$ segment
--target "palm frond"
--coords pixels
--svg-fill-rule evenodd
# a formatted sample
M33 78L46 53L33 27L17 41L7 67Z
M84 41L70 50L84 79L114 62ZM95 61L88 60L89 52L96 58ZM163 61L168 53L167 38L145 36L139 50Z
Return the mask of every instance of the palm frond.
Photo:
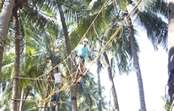
M141 23L144 25L147 31L147 34L149 38L152 42L152 44L155 46L153 47L157 47L158 44L162 44L165 47L167 36L167 23L166 23L159 17L153 13L152 14L149 10L148 12L146 11L142 11L144 12L139 12L139 14L138 14L140 18Z
M87 15L87 17L83 18L82 19L80 23L77 27L70 35L72 43L72 47L75 48L81 39L81 38L85 36L86 37L90 40L96 41L97 39L96 32L100 35L105 32L105 31L108 27L109 22L111 22L112 16L113 13L111 13L112 8L111 8L112 6L110 5L105 9L98 15L98 13L94 13L91 15ZM98 16L96 20L94 21L92 20L94 20L96 16ZM92 27L91 25L92 23Z
M119 34L119 38L118 36L112 43L112 52L114 52L114 54L116 61L115 61L116 63L114 64L117 64L118 69L120 73L125 72L127 72L131 70L130 63L131 63L130 61L132 57L130 44L129 37L129 30L127 26L123 26L122 30ZM136 41L136 40L134 40L135 43L134 44L136 45L136 49L138 52L138 47Z
M121 10L124 10L122 11L126 10L126 9L128 2L126 2L130 0L121 0L123 1L118 1L118 4Z
M94 107L97 108L97 102L98 98L100 98L98 95L98 88L96 86L98 85L94 82L94 78L90 76L92 74L88 73L83 80L82 80L80 85L82 86L80 88L79 86L79 91L77 92L80 92L79 103L80 101L79 105L79 109L84 110L84 108L87 110L93 109Z
M33 24L32 25L36 27L34 28L38 27L41 31L42 28L42 31L45 27L46 26L53 25L51 26L58 27L54 25L58 24L57 23L55 18L54 17L50 17L46 15L42 12L36 8L33 7L33 6L30 6L26 7L23 11L22 9L22 14L21 14L24 20L25 21L29 24Z
M147 0L145 3L145 9L149 11L153 11L153 12L162 14L163 15L167 18L168 18L168 5L166 1L164 0Z

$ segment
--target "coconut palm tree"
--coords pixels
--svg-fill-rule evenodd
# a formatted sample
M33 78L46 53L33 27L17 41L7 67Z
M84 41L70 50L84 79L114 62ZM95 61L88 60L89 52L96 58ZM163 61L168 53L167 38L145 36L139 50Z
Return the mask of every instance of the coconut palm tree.
M174 89L172 84L174 79L173 80L173 75L170 70L171 70L172 65L170 64L172 63L170 60L170 50L172 42L171 43L172 39L170 41L171 36L170 35L170 25L168 25L170 20L169 18L170 16L168 15L170 11L167 9L169 9L169 5L167 1L163 0L156 0L152 1L148 1L144 2L144 9L146 9L142 11L141 9L138 14L138 15L141 22L145 27L147 31L147 34L149 38L152 42L153 46L154 44L155 49L157 48L159 44L163 46L166 50L166 48L169 50L168 55L168 74L169 72L168 84L169 90L168 88L168 93L170 97L170 100L167 99L167 103L171 104L173 100L173 89ZM160 17L163 16L162 18Z
M131 17L132 16L130 12L130 10L126 10L126 12L124 12L129 14L126 14L127 18L126 21L127 19L127 26L125 27L128 27L128 34L127 34L129 42L130 47L130 51L133 62L133 66L134 66L137 77L138 86L139 90L140 106L140 110L142 111L146 111L146 105L145 101L144 88L143 82L142 75L139 63L139 58L137 52L138 52L136 44L136 40L134 36L135 36L134 31L134 29ZM125 1L129 4L132 4L132 1L130 0Z
M69 36L68 31L67 25L66 25L64 13L62 7L60 3L58 3L58 8L60 15L60 17L61 21L64 34L65 41L65 45L66 55L67 57L71 52L71 47L72 49ZM74 85L71 89L71 98L72 104L71 102L72 107L71 105L72 109L70 110L74 111L78 111L77 104L77 90L76 92L77 87L75 86ZM70 71L72 71L71 61L69 57L68 60L68 65L70 69ZM70 73L71 73L71 72L67 72Z
M19 16L17 14L18 9L21 8L24 2L25 1L20 2L22 1L15 1L15 2L14 4L14 0L10 0L12 1L4 1L4 5L1 12L1 23L2 27L1 32L2 30L1 35L1 44L2 42L1 47L2 45L1 50L1 52L0 57L1 55L0 65L1 63L0 68L2 65L2 59L3 55L4 43L6 37L5 37L7 34L8 26L7 28L9 20L11 16L10 16L12 13L12 9L13 11L13 15L16 14L16 15L12 17L15 19L14 22L17 21L15 25L18 25L18 26L15 26L16 30L17 30L16 33L17 33L16 36L19 36L19 29L16 28L19 28L19 24L18 22L18 18L15 18L15 16ZM18 80L14 79L15 84L13 84L14 86L14 91L13 89L14 95L13 93L13 98L15 99L18 98L14 96L16 95L17 96L16 94L19 92L15 91L17 87L17 81ZM20 64L19 59L19 55L18 55L17 59L16 63L17 62L16 64L18 64L18 65L14 65L16 66L16 71L17 69L16 74L20 73L18 72L19 70L19 62ZM16 103L15 101L17 100L14 100L14 103ZM18 38L15 40L19 40ZM15 6L12 5L15 4ZM19 54L19 53L20 52L16 53ZM13 108L16 109L16 108L17 107ZM18 50L19 52L19 49Z
M135 70L137 74L137 79L139 87L139 90L141 110L146 110L145 98L144 93L143 82L141 74L141 72L139 64L137 51L135 43L136 39L134 37L134 31L137 28L133 27L133 20L132 15L134 16L136 15L140 21L145 27L147 30L147 34L149 38L156 49L158 46L156 45L161 44L165 47L166 41L167 24L156 14L153 12L157 12L157 7L159 8L158 13L165 15L166 15L166 9L164 8L166 5L166 4L163 0L157 1L144 2L144 4L142 4L145 8L145 10L141 10L141 8L135 8L135 11L134 9L133 14L130 14L131 13L129 9L128 11L130 16L128 14L127 23L129 34L128 33L130 43L131 53L133 61L133 64L135 68ZM135 3L130 0L126 0L128 1L124 1L129 5L135 6ZM123 7L124 10L127 10L125 9L127 8ZM149 24L152 23L152 22L149 21L153 21L153 24Z
M118 99L115 86L114 82L113 77L112 71L111 64L109 61L108 55L107 55L105 51L103 54L106 62L108 66L107 68L110 81L111 81L112 87L112 92L114 99L113 97L114 101L114 105L115 109L113 109L119 111L120 109L119 108Z
M146 111L146 105L145 101L144 88L143 82L142 75L139 63L139 58L138 56L136 47L134 42L135 42L134 34L134 30L131 20L130 16L129 18L128 16L127 20L129 28L129 37L131 50L133 62L133 66L134 65L137 76L137 78L139 89L139 93L140 103L141 109L142 111Z
M14 0L8 1L10 0L5 0L3 6L1 10L0 21L0 28L1 26L0 31L0 73L1 75L1 70L3 57L4 47L4 41L6 38L8 31L8 25L10 20L10 16L11 18L14 2Z
M18 111L19 109L19 101L17 101L18 97L20 97L19 92L19 88L18 86L19 80L17 79L19 75L20 71L20 26L18 16L18 12L17 12L19 7L16 5L16 1L15 3L15 7L13 9L13 20L15 32L15 51L16 55L15 64L15 71L12 89L12 100L13 98L12 103L12 111Z
M13 99L12 102L12 110L14 111L18 111L19 109L19 101L17 100L20 96L20 90L18 84L19 86L19 79L18 79L20 71L20 51L21 53L20 48L20 36L19 38L20 34L19 36L20 30L19 32L20 28L19 30L20 26L18 16L19 16L18 13L19 8L22 8L23 7L23 3L25 2L19 1L15 1L15 4L13 8L13 21L15 29L16 33L15 31L16 41L15 40L16 47L15 45L16 49L16 56L15 69L15 73L13 83L12 98Z
M45 18L44 14L37 13L40 11L34 9L34 7L37 9L36 7L40 6L41 7L43 3L43 1L41 2L37 1L37 2L33 0L29 2L26 0L21 1L19 0L12 0L8 1L10 0L6 0L2 3L3 5L3 6L1 10L0 21L1 30L0 31L1 34L0 39L1 37L0 42L1 45L0 50L0 73L1 71L3 57L4 47L4 42L6 39L6 38L8 31L8 26L10 19L12 15L12 10L13 10L15 6L13 5L15 5L20 8L23 8L24 7L24 11L22 11L22 13L24 12L26 17L27 16L34 18L33 19L32 23L33 22L37 23L37 26L40 26L40 28L47 24L48 24L48 18ZM36 4L35 6L31 6L34 4ZM49 2L44 1L47 3ZM37 4L40 3L40 5ZM28 21L30 21L29 18ZM23 6L25 5L25 7ZM32 17L31 15L32 13ZM37 21L36 19L37 17ZM50 21L49 23L51 23ZM25 13L26 12L28 13Z

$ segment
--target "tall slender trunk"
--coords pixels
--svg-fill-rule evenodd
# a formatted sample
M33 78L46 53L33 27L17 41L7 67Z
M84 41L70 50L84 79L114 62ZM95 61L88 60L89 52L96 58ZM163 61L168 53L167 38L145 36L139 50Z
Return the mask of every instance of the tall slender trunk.
M64 13L60 4L58 4L59 14L60 12L60 17L61 21L64 34L65 40L65 46L67 57L71 52L71 46L69 37L68 32L67 26L65 20Z
M139 58L137 54L137 49L135 45L136 45L135 39L134 36L134 31L132 22L130 17L127 17L128 26L129 30L129 38L130 42L131 52L133 59L133 64L136 72L138 85L139 90L139 94L140 102L141 111L146 111L146 106L145 102L144 89L142 77L141 71L139 63Z
M23 106L24 96L25 89L23 88L22 87L21 94L20 100L21 99L19 106L19 111L23 111L22 106Z
M18 8L19 7L15 7L13 10L13 20L15 32L15 52L16 56L15 63L15 72L13 81L12 92L12 111L19 111L19 101L16 99L20 99L18 98L19 96L19 79L18 79L20 71L20 40L19 27L18 12L17 14Z
M133 54L133 62L136 72L138 85L139 89L139 93L140 101L141 111L146 111L145 97L144 94L144 87L142 77L141 70L140 69L138 56L136 52L134 51L135 47L131 45L131 49ZM131 42L131 44L135 44L133 43Z
M98 92L99 96L100 100L99 98L98 109L100 111L102 111L102 98L101 85L100 73L102 65L101 66L100 57L97 61L97 68L98 82Z
M146 106L144 92L144 87L143 83L142 76L139 64L139 60L136 52L132 51L133 53L133 58L134 66L136 71L137 79L139 90L140 105L141 109L140 111L146 111ZM131 49L134 50L134 48L132 45Z
M103 54L106 62L108 66L107 68L108 72L108 74L110 81L112 85L112 93L114 102L115 110L119 111L119 107L117 95L115 86L112 73L112 69L110 64L109 59L105 51Z
M4 42L6 38L8 31L8 26L10 18L12 14L13 4L14 6L14 0L5 0L0 14L0 77L1 75L2 62L3 58L4 46Z
M168 75L169 73L168 84L169 88L168 93L170 97L170 100L171 104L174 98L174 0L169 0L169 17L168 32Z
M58 2L58 7L60 15L60 17L63 29L65 39L65 43L66 53L67 57L71 52L71 46L69 37L68 32L67 26L65 20L64 13L60 4ZM71 89L71 100L72 104L71 102L72 111L78 111L77 108L77 95L76 86L73 86ZM72 71L72 67L70 58L68 57L68 64L70 71Z

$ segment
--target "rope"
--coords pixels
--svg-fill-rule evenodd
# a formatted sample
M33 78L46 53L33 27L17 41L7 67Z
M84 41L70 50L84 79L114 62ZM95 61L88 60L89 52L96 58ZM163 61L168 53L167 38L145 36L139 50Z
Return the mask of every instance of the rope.
M115 37L119 32L122 28L120 25L118 28L114 33L114 34L111 35L110 40L108 40L97 56L92 62L89 63L93 63L99 58L97 57L101 56L101 53L102 55L105 50L107 45L108 47L109 43L113 41ZM48 75L51 71L57 67L58 67L58 66L60 63L58 64L55 66L46 74L39 76L38 77L34 79L32 78L18 77L20 79L26 79L35 81L39 80L43 81L41 80L45 81L49 81L50 80L40 79L38 78L45 76L43 75ZM81 40L79 41L83 40L83 39L88 32L89 30L93 25L93 24L97 18L98 16L101 12L104 7L104 5L103 5L99 12L98 13L98 14L93 21L86 32L83 36ZM70 88L74 85L76 84L72 84L71 82L71 84L67 86L68 87L62 86L59 91L59 92L68 90ZM55 94L54 89L45 99L41 100L41 102L45 102L44 103L49 100L50 97ZM137 9L139 5L142 1L143 0L139 0L139 1L135 7L127 16L128 18L132 12L136 9ZM66 60L67 60L70 55L71 57L71 54L66 57L68 58L66 58L61 62L62 63ZM87 73L87 72L88 71L84 72ZM107 3L106 1L105 3ZM19 98L18 100L20 100Z
M105 5L107 2L107 0L103 5L101 9L100 9L98 13L94 19L91 23L87 30L82 37L79 43L78 44L84 39L86 34L87 34L91 27L95 28L94 27L93 25L95 21L96 20L103 9ZM72 52L71 51L70 55L67 56L64 60L57 64L49 71L48 72L48 73L41 75L36 78L36 80L43 76L44 76L48 75L51 71L58 67L59 64L64 63L65 63L67 68L69 69L67 65L66 60L71 56ZM130 16L133 12L134 11L137 9L138 9L138 7L142 1L143 0L139 0L137 4L127 16L127 17L131 17Z
M107 45L108 47L109 44L115 37L119 32L121 28L121 25L114 33L110 38L111 39L107 41L107 42L104 46L101 51L93 61L89 63L95 63L95 62L101 54L105 51ZM53 89L49 95L44 99L40 100L42 104L43 103L49 102L49 98L53 95L55 94L55 90ZM60 88L59 92L63 91L67 91L69 89L73 86L77 84L72 83L71 84L67 86L65 85ZM85 75L84 73L85 76L88 71L87 69L85 73L84 71ZM26 78L24 79L28 79L32 80L32 78ZM19 79L23 79L25 78L19 77ZM77 80L79 80L79 81L83 78L81 78ZM39 79L41 80L42 80L44 79ZM38 80L38 79L34 79L37 80ZM19 100L21 99L16 99Z
M104 8L104 7L108 0L103 4L103 5L96 16L95 17L86 31L83 35L81 39L78 44L80 44L80 42L84 39L86 35L93 26L94 22L95 22L99 15L102 11ZM63 61L59 63L55 66L49 71L48 72L47 74L36 77L38 78L42 76L44 76L51 72L53 70L58 67L58 65L64 62L71 56L72 52L71 50L71 52ZM142 1L143 0L139 0L137 4L136 5L127 16L127 17L131 17L130 16L134 11L138 9L138 7ZM124 20L123 19L123 21L124 21Z
M25 80L38 81L47 81L54 82L56 80L48 80L48 78L46 79L42 79L30 77L21 77L17 76L19 77L14 77L11 79L7 79L10 80L16 79ZM70 76L66 77L65 78L71 77L71 74L72 75L76 73L74 72L70 74Z
M122 28L120 25L119 27L110 38L109 42L108 40L107 42L104 46L101 51L97 56L95 59L96 60L94 60L90 63L94 63L98 58L105 50L106 46L108 46L108 45L114 38L119 32ZM127 16L128 18L132 12L136 9L137 9L140 4L142 1L143 0L139 0L139 1L135 7ZM44 100L45 103L45 100L49 100L47 99L55 93L54 92L50 93L50 95L45 99ZM73 84L70 84L69 87L66 88L71 88L72 85L73 87ZM93 25L93 21L90 26L91 28ZM63 88L61 88L60 90L61 92ZM106 2L105 1L105 3L106 3ZM98 15L99 15L99 14L98 13ZM95 22L95 19L94 20ZM89 27L89 29L90 29L90 28ZM87 29L87 31L88 31L88 30ZM85 34L84 33L84 35L85 35ZM86 72L87 74L87 71Z
M81 39L78 44L80 44L80 43L86 36L86 35L89 31L98 17L100 13L101 13L104 8L105 4L109 1L108 0L105 2L104 3L101 8L98 12L96 16L95 17L86 31L83 35ZM58 67L58 65L66 61L67 59L68 61L68 59L71 55L73 51L71 51L71 53L61 62L56 65L49 71L48 72L47 74L44 74L46 75L52 71L53 70ZM38 76L37 78L44 76L44 75L40 75L42 76Z
M106 43L101 51L93 61L89 63L93 63L99 58L97 57L101 56L101 53L102 55L105 50L106 46L108 46L108 45L115 37L119 32L121 29L121 27L119 27L110 38L110 40ZM43 100L45 101L44 102L48 100L55 92L51 92L49 96ZM76 85L72 83L66 88L68 89L72 87L74 85ZM60 91L63 91L63 88L61 88ZM89 71L84 72L86 73ZM82 79L81 77L80 81ZM84 75L86 75L85 73Z

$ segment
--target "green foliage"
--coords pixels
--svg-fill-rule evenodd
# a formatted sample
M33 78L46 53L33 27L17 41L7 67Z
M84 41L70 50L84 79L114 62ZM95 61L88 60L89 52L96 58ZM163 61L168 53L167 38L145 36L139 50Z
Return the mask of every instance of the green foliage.
M14 62L15 54L13 53L8 53L10 54L5 54L3 61L2 71L2 75L1 79L4 80L9 80L11 76L11 75L13 72Z
M50 10L50 6L47 4L46 4L42 6L41 9L44 13L46 16L50 17L54 16L54 15L51 9Z
M118 20L120 19L114 19L112 23L111 23L109 27L105 32L103 37L102 40L107 41L105 42L109 41L115 32L118 31L118 33L117 33L107 49L108 50L112 51L112 54L113 56L116 60L114 64L116 64L117 67L120 73L127 72L129 72L131 69L131 61L130 61L132 57L130 43L129 37L130 33L128 28L125 23L124 23L120 21ZM135 42L137 50L138 52L138 47L135 39ZM122 24L124 26L119 26L118 24Z
M26 101L23 107L24 107L25 111L38 111L40 109L36 107L38 106L35 106L36 103L32 101Z
M171 103L166 101L165 108L166 111L170 111Z
M121 10L124 11L126 10L128 2L127 1L129 0L119 0L118 3Z
M5 109L5 111L10 111L10 106L9 108L10 104L11 94L12 87L11 86L12 82L10 81L4 81L9 84L6 86L4 93L3 91L1 98L2 97L0 101L0 106L3 106Z
M9 53L5 55L3 61L3 65L7 65L14 62L15 54L13 53Z
M4 0L1 0L0 3L0 13L3 6L4 2L3 4Z
M31 6L30 8L29 6L24 9L23 10L21 14L23 16L23 20L27 22L29 24L33 24L31 25L35 26L35 28L37 27L41 30L43 30L45 26L51 25L55 26L53 25L57 25L53 22L55 22L54 19L55 18L51 18L46 15L44 15L46 14L42 12L38 10L38 9Z
M79 104L78 102L79 106L78 105L79 109L79 110L90 111L88 110L92 111L96 111L97 110L97 106L99 99L102 99L104 101L105 101L103 96L102 98L98 95L98 89L97 85L94 80L94 79L90 73L87 73L87 74L83 80L81 80L81 83L79 87L79 91L77 92L80 92L79 97ZM105 106L103 102L102 105L103 109L105 109L104 106Z
M108 27L109 22L112 20L112 13L111 13L113 9L112 8L111 9L112 5L108 5L106 9L102 9L102 12L100 12L98 11L97 13L95 12L91 14L90 14L84 18L83 17L80 23L77 27L70 35L72 43L72 49L74 49L82 38L86 37L87 38L90 40L96 41L97 37L96 32L100 35L101 34L105 32L105 31Z
M41 80L21 79L18 85L22 88L26 88L30 86L34 89L41 99L46 98L47 95L50 94L53 87L53 82L47 83L48 76L53 72L48 73L52 67L60 63L61 59L64 59L64 44L62 41L58 51L54 50L58 48L54 45L57 38L59 40L63 38L62 29L58 24L57 17L57 6L60 5L63 7L65 18L68 28L72 49L76 47L82 38L85 37L92 42L93 47L95 47L94 45L98 39L104 42L104 44L111 40L109 44L105 49L105 51L112 52L112 55L116 62L111 62L114 69L116 64L121 73L130 71L131 65L130 67L132 55L130 48L130 31L128 27L125 23L122 18L124 18L122 15L116 16L113 9L114 8L112 3L105 0L98 0L94 5L91 10L88 7L91 0L55 0L57 1L49 0L28 0L28 5L24 7L24 9L20 10L20 18L22 21L22 25L24 29L25 46L25 50L21 60L21 69L20 76L26 78L30 78L34 79L42 75ZM86 77L82 81L78 88L78 107L80 111L84 110L87 111L97 111L98 100L100 99L104 100L104 97L100 98L98 94L98 88L91 74L88 73ZM166 30L167 24L163 22L160 18L155 15L146 11L139 13L141 21L147 29L148 34L151 39L153 43L166 43L166 40L162 37L166 36ZM9 53L11 54L5 56L3 63L4 65L2 70L3 72L3 80L10 79L10 75L13 73L14 63L13 63L15 58L13 53ZM60 105L60 109L63 111L69 111L71 107L70 97L69 90L67 91L63 91L59 94L61 95L60 100L63 101ZM35 97L34 102L30 101L26 101L24 105L26 111L36 111L38 110L36 102L39 99ZM124 12L128 3L127 0L119 1L119 6L120 10ZM138 46L134 36L134 43L136 47L136 54L138 51ZM102 7L105 2L108 2L103 9ZM132 29L133 36L135 35L135 31L136 30ZM105 103L103 101L102 105L103 109L105 107ZM117 30L118 33L112 37ZM100 51L96 53L101 53Z
M88 4L93 0L85 0L86 4Z

